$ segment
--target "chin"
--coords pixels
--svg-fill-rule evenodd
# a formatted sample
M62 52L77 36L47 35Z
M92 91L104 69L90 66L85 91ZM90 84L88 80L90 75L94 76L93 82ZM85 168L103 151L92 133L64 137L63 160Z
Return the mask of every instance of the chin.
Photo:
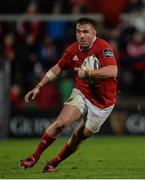
M86 45L80 45L81 48L87 49L91 46L84 44Z
M83 48L87 48L89 46L85 44L81 44L79 45Z

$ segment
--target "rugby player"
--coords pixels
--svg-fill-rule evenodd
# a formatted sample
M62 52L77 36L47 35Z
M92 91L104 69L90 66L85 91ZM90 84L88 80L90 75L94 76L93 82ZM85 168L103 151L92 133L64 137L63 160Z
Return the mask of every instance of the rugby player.
M25 97L25 101L28 103L30 100L34 100L44 86L48 83L53 81L60 75L63 70L70 69L74 69L75 82L75 86L69 99L65 102L61 112L56 119L45 131L41 138L40 142L32 155L20 161L20 166L26 168L30 168L34 166L38 161L40 157L44 150L50 146L59 136L63 130L76 120L80 119L80 122L67 142L59 153L51 160L44 166L42 172L55 172L59 164L77 150L79 146L85 139L89 138L92 134L97 133L102 125L106 120L112 111L116 102L117 83L116 80L118 70L116 61L111 45L103 39L99 38L96 34L97 34L96 27L96 21L93 19L87 17L83 17L76 21L76 37L77 41L73 43L67 48L57 64L52 67L45 75L35 88L28 92ZM99 68L89 69L82 66L86 58L91 56L96 57L99 61Z

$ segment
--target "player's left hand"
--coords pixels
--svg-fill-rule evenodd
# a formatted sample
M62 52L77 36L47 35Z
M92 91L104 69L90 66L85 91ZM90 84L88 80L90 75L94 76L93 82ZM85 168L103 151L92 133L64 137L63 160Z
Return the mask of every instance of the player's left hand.
M78 70L78 77L81 79L85 79L89 77L89 70L88 70L81 68Z

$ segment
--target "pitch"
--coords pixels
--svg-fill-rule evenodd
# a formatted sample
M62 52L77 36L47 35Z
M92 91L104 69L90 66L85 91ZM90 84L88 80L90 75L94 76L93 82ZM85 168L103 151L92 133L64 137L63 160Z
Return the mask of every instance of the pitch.
M12 179L10 178L17 179L34 179L32 178L39 179L110 179L117 179L121 178L126 179L145 179L145 136L123 136L119 137L113 136L95 136L82 144L78 152L77 152L59 166L57 172L52 174L48 173L43 174L41 171L47 160L49 160L54 157L66 141L66 139L61 139L54 143L50 148L45 151L40 160L32 169L25 170L18 167L18 163L20 159L25 157L31 154L39 141L39 139L34 139L30 138L26 139L18 139L0 140L0 179Z

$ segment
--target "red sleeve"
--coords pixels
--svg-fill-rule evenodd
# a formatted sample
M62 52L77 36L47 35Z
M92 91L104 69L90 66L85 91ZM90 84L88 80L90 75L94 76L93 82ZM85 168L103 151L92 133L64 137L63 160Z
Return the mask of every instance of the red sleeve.
M64 69L71 68L72 66L72 56L70 50L70 48L68 48L64 53L61 58L58 62L59 67L63 70Z
M102 66L112 65L116 65L117 64L116 61L113 51L111 45L106 42L107 41L103 41L101 42L99 48L100 46L98 57L100 59Z

